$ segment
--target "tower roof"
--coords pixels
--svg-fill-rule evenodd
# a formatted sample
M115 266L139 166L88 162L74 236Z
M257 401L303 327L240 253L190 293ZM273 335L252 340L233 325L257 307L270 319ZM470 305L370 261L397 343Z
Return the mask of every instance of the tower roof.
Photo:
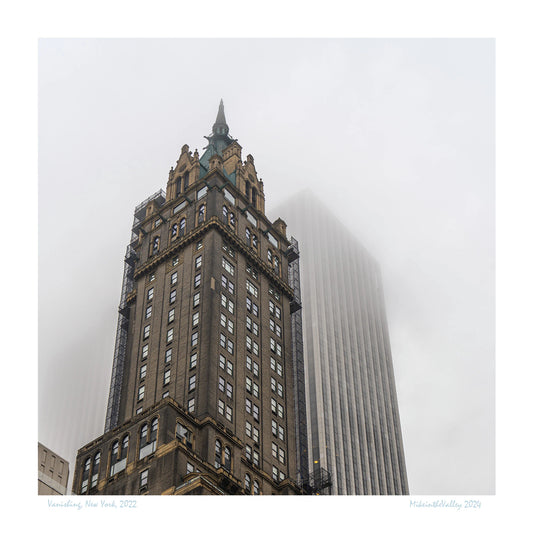
M213 126L213 133L216 133L216 128L217 126L224 127L224 125L226 129L226 133L229 132L229 128L226 122L226 120L224 112L224 106L222 98L220 101L217 117Z
M208 171L209 166L208 161L215 153L221 156L224 149L236 140L229 135L229 127L227 124L225 116L223 100L221 98L219 105L217 116L212 128L212 132L210 136L205 136L209 143L204 149L205 150L200 159L201 170L200 177Z

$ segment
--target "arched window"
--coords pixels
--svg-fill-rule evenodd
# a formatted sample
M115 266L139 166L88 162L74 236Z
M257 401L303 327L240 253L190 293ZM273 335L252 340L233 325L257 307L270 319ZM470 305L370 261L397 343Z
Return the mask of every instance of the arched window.
M251 478L249 474L247 473L246 472L245 477L244 488L246 493L250 493L251 487Z
M254 480L253 485L253 493L254 495L258 495L260 494L259 485L258 481L256 480Z
M81 486L81 494L83 494L87 492L88 488L88 483L90 472L91 462L91 458L87 458L84 464L84 468L82 473Z
M205 218L205 212L206 208L205 204L202 204L199 209L198 212L198 224L200 224L204 222Z
M152 421L151 425L150 438L150 442L154 444L157 440L158 428L158 418L154 418Z
M224 467L226 470L230 470L231 468L231 452L230 448L226 446L224 450Z
M182 218L179 223L179 231L178 235L182 237L185 233L186 225L186 219L184 218Z
M119 445L118 440L112 443L111 456L110 462L112 471L114 466L118 461ZM112 476L114 472L111 472Z
M219 440L215 440L215 460L214 464L215 468L219 468L221 465L222 457L222 449L221 444Z
M178 232L178 225L176 223L172 225L171 232L171 236L172 238L176 236Z
M144 424L141 428L140 435L140 447L141 449L147 444L148 440L148 424Z
M121 460L123 460L127 459L128 450L129 442L129 435L126 435L122 440L121 450L120 455Z
M150 427L150 432L148 435L148 424L145 423L141 428L140 436L139 449L139 459L142 459L155 451L157 446L158 419L157 417L152 420Z
M97 452L94 457L91 481L91 488L97 485L99 470L101 454L100 452Z

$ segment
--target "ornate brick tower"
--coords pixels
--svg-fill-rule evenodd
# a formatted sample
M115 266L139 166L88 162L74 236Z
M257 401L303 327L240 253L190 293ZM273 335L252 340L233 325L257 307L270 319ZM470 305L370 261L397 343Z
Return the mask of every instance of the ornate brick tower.
M294 328L294 314L299 312L294 272L298 259L297 242L287 240L285 223L280 219L271 224L264 214L265 201L262 181L258 179L252 155L242 161L240 144L229 136L222 100L203 156L183 145L175 167L170 170L165 193L161 190L136 207L131 241L127 249L105 433L78 451L72 492L81 494L299 494L303 490L297 482L307 474L300 471L302 454L306 454L305 413L296 416L298 400L303 395L296 345L301 350L301 329Z

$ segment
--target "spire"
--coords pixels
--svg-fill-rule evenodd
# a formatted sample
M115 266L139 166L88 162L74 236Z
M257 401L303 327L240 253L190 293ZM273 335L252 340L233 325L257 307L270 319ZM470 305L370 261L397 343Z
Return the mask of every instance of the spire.
M222 98L220 101L217 117L212 129L213 134L218 135L228 135L229 131L229 128L226 122L224 111L224 106Z

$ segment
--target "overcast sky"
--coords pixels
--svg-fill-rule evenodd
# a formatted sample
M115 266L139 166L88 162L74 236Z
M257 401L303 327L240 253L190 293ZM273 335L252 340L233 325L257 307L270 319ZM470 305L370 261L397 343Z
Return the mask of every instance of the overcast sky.
M39 440L71 462L71 478L77 449L103 432L113 353L124 256L135 206L160 188L165 189L169 168L175 164L184 143L201 152L216 116L219 100L223 97L230 133L253 158L265 188L267 212L304 188L312 188L381 264L410 490L412 494L494 494L494 458L494 40L235 40L40 40L39 51Z

